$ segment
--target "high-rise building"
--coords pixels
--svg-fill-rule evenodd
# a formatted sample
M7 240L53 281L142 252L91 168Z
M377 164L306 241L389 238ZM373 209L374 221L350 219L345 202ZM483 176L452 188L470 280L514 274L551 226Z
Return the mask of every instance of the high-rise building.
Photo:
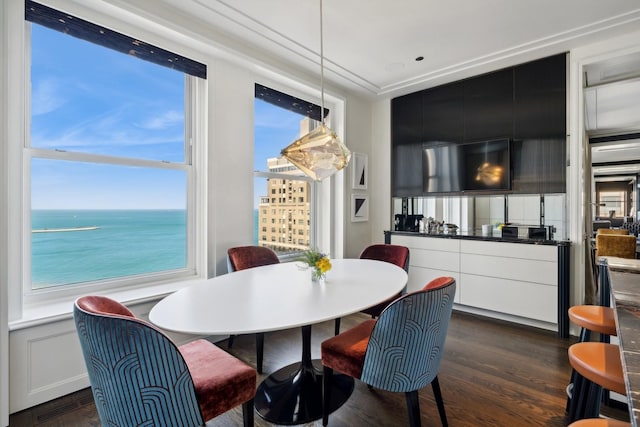
M278 252L293 252L307 250L310 245L310 197L311 187L308 181L284 178L272 178L267 179L267 194L260 198L258 217L258 245L268 247ZM284 157L266 159L268 172L295 176L300 174L299 170ZM301 120L301 135L308 133L316 123L308 118Z

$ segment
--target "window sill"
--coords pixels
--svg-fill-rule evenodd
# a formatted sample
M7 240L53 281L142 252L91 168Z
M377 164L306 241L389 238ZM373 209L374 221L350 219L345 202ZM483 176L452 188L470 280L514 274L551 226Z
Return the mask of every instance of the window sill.
M70 298L62 298L55 300L50 300L45 303L28 305L23 308L22 318L9 322L9 331L13 331L69 319L73 317L73 304L76 297ZM190 280L178 281L170 283L165 283L130 289L119 289L111 291L96 292L95 294L106 295L126 305L139 304L150 302L157 301L170 294L189 285L198 279Z

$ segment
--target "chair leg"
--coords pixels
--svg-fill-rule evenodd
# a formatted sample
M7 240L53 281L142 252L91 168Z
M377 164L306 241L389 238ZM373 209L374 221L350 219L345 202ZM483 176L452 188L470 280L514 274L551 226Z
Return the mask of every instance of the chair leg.
M338 335L340 333L341 319L342 318L336 318L335 321L335 326L334 331L335 335Z
M572 375L572 383L571 398L568 399L567 418L569 423L571 423L577 419L576 417L579 411L579 403L582 396L584 392L583 388L584 382L584 378L579 374L575 371L575 375Z
M228 339L228 348L231 349L234 341L235 335L230 335Z
M448 427L448 423L444 404L439 383L437 375L431 383L438 409L441 421L443 427Z
M254 427L254 400L253 398L246 402L242 405L243 415L243 427Z
M257 369L257 373L262 374L263 359L264 341L264 333L256 333L256 351L257 363L256 361Z
M326 426L328 423L329 410L331 399L332 379L333 373L333 369L325 366L323 368L323 391L322 414L323 415L322 422L323 426Z
M602 402L603 388L599 385L592 382L588 392L588 398L584 414L585 418L599 418L601 400Z
M406 401L408 410L409 419L409 423L410 427L421 427L421 419L419 406L418 391L405 392Z
M587 405L587 400L591 382L579 374L576 377L576 381L574 385L571 405L569 413L569 423L573 422L577 420L585 418L585 409Z
M572 397L576 395L576 389L575 382L578 375L576 371L572 369L569 385L573 385L572 388L571 396L568 396L565 408L565 412L568 413L570 412L571 403ZM578 342L586 342L591 340L591 331L585 328L582 328L580 334Z

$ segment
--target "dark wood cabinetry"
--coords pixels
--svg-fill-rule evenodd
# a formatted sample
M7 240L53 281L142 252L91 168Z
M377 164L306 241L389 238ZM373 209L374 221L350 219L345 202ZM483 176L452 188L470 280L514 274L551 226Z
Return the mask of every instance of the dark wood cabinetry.
M513 179L512 188L514 192L527 193L557 193L566 192L566 55L558 55L514 67L514 140L512 146Z
M513 134L513 73L511 68L499 71L463 81L461 85L464 87L464 142L470 142L491 139L509 137Z
M514 67L514 139L526 139L557 138L566 135L566 55L558 55Z
M391 118L391 129L393 145L395 146L409 144L420 144L423 139L423 107L422 103L423 95L422 91L396 98L392 101Z
M462 142L464 138L464 86L457 84L449 84L430 89L429 91L419 92L423 94L422 103L422 141L427 143L432 142Z
M392 135L392 156L393 160L392 173L392 184L395 197L409 197L422 193L422 159L423 121L423 92L416 92L393 100L391 123Z
M392 197L409 197L430 194L423 186L423 148L439 143L457 144L507 138L511 141L511 193L553 193L566 192L566 54L562 54L547 58L429 89L393 99L391 104L392 150Z

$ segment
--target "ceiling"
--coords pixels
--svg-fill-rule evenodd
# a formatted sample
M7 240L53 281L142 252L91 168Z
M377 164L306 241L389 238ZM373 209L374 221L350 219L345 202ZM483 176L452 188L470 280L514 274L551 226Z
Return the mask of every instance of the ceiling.
M333 84L371 97L392 97L450 81L561 52L594 40L640 28L640 3L636 0L547 0L525 1L501 0L400 0L323 0L325 78ZM206 35L240 54L276 62L314 75L318 75L320 42L319 0L154 0L152 8L188 24L189 31ZM122 0L109 0L113 3L131 4Z

